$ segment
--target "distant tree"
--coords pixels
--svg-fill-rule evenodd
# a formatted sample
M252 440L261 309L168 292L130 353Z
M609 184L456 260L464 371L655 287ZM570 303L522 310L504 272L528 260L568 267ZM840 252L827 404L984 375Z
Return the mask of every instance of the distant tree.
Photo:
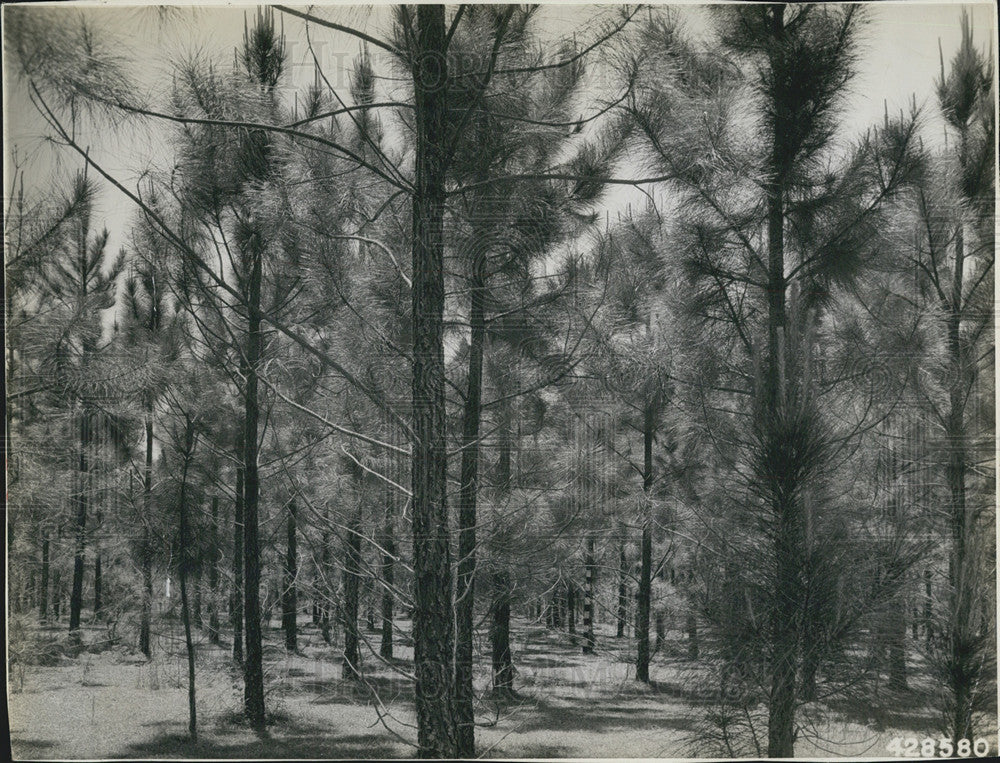
M477 503L480 490L484 358L501 342L515 342L522 351L543 343L541 322L533 314L560 295L535 288L531 277L539 262L560 242L579 232L582 215L604 187L599 183L558 186L542 181L530 182L518 176L539 173L556 164L562 151L572 146L573 100L585 73L582 61L552 69L540 68L532 42L538 35L535 9L509 6L468 7L450 43L454 64L450 72L449 111L464 114L452 137L447 179L456 185L481 183L451 207L445 245L456 253L459 269L456 287L463 295L462 315L468 315L468 339L464 354L459 478L456 613L456 712L460 755L474 754L473 683L473 633L477 555ZM606 140L590 159L589 170L611 165L624 141ZM574 51L566 46L561 56L568 59ZM482 45L483 38L495 41L489 48ZM585 161L579 160L577 171L583 174ZM518 178L506 185L504 175Z
M49 295L40 276L50 261L59 258L80 215L92 206L96 187L79 173L61 191L53 178L53 192L30 197L24 188L25 172L15 147L11 154L13 168L8 196L10 202L5 211L5 377L6 383L5 432L11 457L7 474L8 497L12 507L24 501L25 510L9 512L11 535L18 540L10 544L11 559L19 559L27 534L19 521L23 517L36 527L39 560L38 608L40 620L46 621L50 614L50 571L55 590L51 603L58 619L58 570L50 570L57 550L51 533L62 523L49 512L40 514L28 507L65 504L67 497L53 487L57 484L67 485L69 464L64 464L54 440L53 418L65 400L45 394L58 388L58 380L42 373L52 337L67 328L58 320L47 322ZM30 564L11 564L10 570L15 577Z
M641 463L629 462L641 479L639 566L636 623L637 656L636 677L641 681L649 683L650 639L650 620L652 603L654 502L654 445L663 411L670 397L669 348L665 347L660 302L669 301L669 284L662 263L664 242L660 238L658 219L651 209L642 216L630 217L605 233L597 247L595 268L608 279L605 317L596 326L598 347L593 372L603 378L605 385L623 406L622 422L641 435L642 449Z
M66 397L65 404L72 409L71 420L77 439L76 474L71 501L75 509L74 527L75 540L69 623L70 631L77 632L81 622L91 469L89 451L98 421L98 402L109 391L101 382L99 353L107 347L102 342L102 312L114 306L115 283L123 264L122 254L111 261L106 250L109 235L107 230L92 232L94 191L79 190L74 195L81 200L68 233L52 257L47 258L40 274L40 299L59 319L61 326L59 332L50 335L50 341L45 348L47 360L41 370L52 379ZM82 172L75 181L84 186L90 182Z
M142 527L141 537L137 544L139 567L142 573L142 607L140 617L139 648L147 658L151 656L151 621L153 590L153 567L158 541L156 510L153 503L154 487L153 483L154 439L157 400L164 394L169 375L169 362L177 354L177 336L174 317L177 308L170 296L171 271L169 267L170 247L145 218L139 218L133 228L129 269L125 282L121 324L122 330L117 338L120 352L141 354L149 371L147 381L138 392L143 431L142 502L137 518ZM156 204L155 193L150 203Z

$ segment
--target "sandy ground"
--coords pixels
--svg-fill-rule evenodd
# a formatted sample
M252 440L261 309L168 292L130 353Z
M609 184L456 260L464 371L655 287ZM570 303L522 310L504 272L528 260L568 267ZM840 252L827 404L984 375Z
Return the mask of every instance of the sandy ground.
M187 670L179 624L167 623L159 635L152 662L124 647L60 658L58 665L26 667L9 688L10 731L16 759L210 758L366 758L413 757L416 734L411 681L403 674L411 668L412 650L402 644L397 647L398 670L381 662L366 649L366 684L359 687L341 678L338 655L304 619L299 651L290 655L281 647L280 632L269 628L265 653L270 723L266 737L259 738L240 721L242 682L228 658L228 651L199 638L197 692L199 741L187 737ZM477 677L477 753L484 757L677 757L699 754L691 739L707 706L692 688L692 678L683 656L657 655L652 666L653 688L634 681L627 640L616 640L610 630L600 634L598 653L586 656L569 635L518 622L514 644L518 697L501 705L488 698L488 673ZM886 757L886 746L894 736L928 736L933 728L934 716L902 707L888 720L863 708L823 711L821 720L805 729L795 751L799 757L863 756ZM379 634L363 634L376 652ZM87 640L100 639L99 629L86 632ZM990 736L991 751L996 752L996 734ZM488 667L488 655L479 664Z

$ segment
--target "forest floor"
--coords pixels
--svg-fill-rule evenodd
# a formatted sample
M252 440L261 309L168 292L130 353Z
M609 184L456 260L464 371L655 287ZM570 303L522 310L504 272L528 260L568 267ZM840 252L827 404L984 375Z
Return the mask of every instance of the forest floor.
M105 627L84 628L83 647L74 657L50 648L65 638L62 632L33 626L25 630L38 650L48 644L48 659L13 659L8 694L12 747L15 759L216 758L370 758L413 757L415 736L412 683L404 674L413 668L406 621L397 625L396 668L371 655L378 650L379 634L363 630L365 682L361 685L342 679L338 650L324 643L317 629L303 618L298 651L287 654L278 628L266 628L265 667L270 721L266 735L257 737L241 720L242 682L225 646L212 646L202 634L197 643L198 741L187 737L187 668L180 623L163 620L151 660L120 644L107 647ZM582 638L515 619L513 633L517 696L501 704L488 698L488 646L483 638L477 714L477 754L486 757L667 757L720 754L706 745L701 723L709 706L679 642L670 642L652 660L652 686L634 681L630 639L616 639L610 625L599 629L596 653L582 654ZM823 705L796 746L797 757L885 756L887 743L897 736L929 737L937 726L933 713L921 710L920 690L901 695L881 710L858 702ZM996 750L996 736L990 735L991 749Z

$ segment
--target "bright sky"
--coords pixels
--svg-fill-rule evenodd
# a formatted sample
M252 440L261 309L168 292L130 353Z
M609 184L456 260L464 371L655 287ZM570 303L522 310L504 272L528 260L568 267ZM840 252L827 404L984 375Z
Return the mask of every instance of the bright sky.
M971 16L978 47L992 52L996 45L996 6L991 2L970 4L908 2L866 3L870 20L863 37L864 50L844 119L845 133L856 133L882 118L884 101L892 112L907 108L912 95L926 108L925 141L938 142L941 132L940 121L935 119L934 80L939 74L939 40L947 66L960 41L959 19L964 8ZM199 50L207 51L227 62L242 39L244 11L253 7L200 4L174 7L163 17L154 8L122 3L70 3L59 3L60 13L85 13L117 40L122 55L135 63L141 88L164 87L170 80L171 62ZM10 150L15 149L29 160L29 183L42 183L55 167L65 172L80 165L74 154L59 151L44 141L41 121L22 90L5 81L5 189L9 189ZM88 134L93 156L117 177L133 187L136 175L152 162L161 166L170 157L161 132L155 129L115 132L105 126ZM345 92L351 58L358 52L357 40L331 30L312 28L312 40L327 77ZM283 20L288 46L292 83L300 87L312 81L313 67L301 20L285 16ZM323 12L326 16L363 29L375 36L385 36L388 9L382 5L360 7L339 3ZM547 30L554 39L575 29L582 40L588 35L581 21L594 13L594 8L555 3L544 9ZM104 196L100 212L110 230L115 251L131 213L130 204L114 191ZM679 17L697 34L704 26L704 8L694 4L676 4ZM280 22L284 14L275 13Z

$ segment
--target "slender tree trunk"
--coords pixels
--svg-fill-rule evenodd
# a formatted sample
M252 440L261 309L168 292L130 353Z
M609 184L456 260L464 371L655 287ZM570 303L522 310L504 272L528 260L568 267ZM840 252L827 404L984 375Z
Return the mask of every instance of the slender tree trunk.
M103 614L102 609L102 560L99 552L95 555L94 576L94 615L95 619L101 619Z
M925 590L923 614L924 629L924 635L927 647L931 646L934 637L932 587L932 574L930 569L925 569L923 575Z
M210 643L218 645L220 641L220 631L218 594L220 553L219 546L218 521L218 513L219 500L217 495L213 495L211 504L210 553L209 586L210 597L209 602L209 622L208 626Z
M296 586L297 570L296 527L296 507L294 500L289 504L286 532L287 538L286 542L285 581L282 603L282 621L285 638L286 651L295 651L297 647L297 625L296 621L298 604Z
M243 441L244 491L244 624L246 640L244 658L244 706L246 715L252 728L262 732L265 724L260 593L261 559L258 534L259 488L258 458L259 436L258 365L262 356L261 306L263 244L261 230L257 229L251 233L248 245L251 264L247 288L248 327L245 357L245 413Z
M447 78L445 16L444 5L419 5L416 9L415 46L412 69L415 99L416 175L412 206L412 274L413 356L412 401L415 436L412 467L414 586L415 611L413 624L419 757L457 757L458 746L454 707L454 628L446 485L447 478L443 340L444 283L443 242Z
M330 532L325 528L322 536L321 565L322 576L325 583L322 602L320 606L320 628L324 642L328 645L332 644L331 633L331 612L333 592L332 578L330 560Z
M347 532L344 554L344 658L340 674L344 678L357 678L361 673L361 647L358 632L358 612L360 603L361 583L361 506L359 502Z
M584 643L582 650L584 654L593 654L596 643L594 623L595 575L596 571L595 554L595 540L593 535L588 535L586 543L585 568L586 585L584 607Z
M620 545L619 550L619 574L618 597L617 624L617 630L616 637L623 638L626 634L627 606L628 587L627 586L627 559L623 540Z
M151 624L153 593L153 579L152 569L153 553L152 548L153 544L151 528L152 518L152 483L153 437L152 403L147 401L145 416L145 456L143 478L143 528L141 558L142 579L143 583L140 622L139 649L147 658L151 658Z
M193 587L194 591L193 598L193 608L192 619L200 628L203 624L202 607L202 578L200 570L195 569L193 573Z
M376 587L377 581L370 575L365 574L362 578L363 588L363 594L362 599L365 605L365 618L367 631L372 634L376 629L375 622L375 607ZM361 565L364 569L364 560ZM373 563L372 567L376 566Z
M395 571L395 558L396 550L394 536L394 498L390 488L386 488L385 519L382 535L382 543L383 551L381 569L381 574L383 586L381 593L381 629L380 656L387 660L393 660L393 627Z
M665 617L664 613L661 609L657 609L654 620L655 622L655 628L656 640L654 645L653 652L657 653L664 649L664 645L666 633L665 628Z
M644 410L643 437L644 465L643 470L643 484L644 498L643 503L640 574L637 602L637 680L649 683L649 670L650 652L649 629L651 604L652 574L651 490L653 481L652 460L652 446L655 418L655 412L653 402L648 400Z
M102 616L102 610L103 606L102 597L103 576L100 537L100 529L102 525L102 515L98 505L95 515L95 524L96 532L93 544L95 553L94 572L94 586L93 611L95 620L100 620Z
M85 410L81 410L79 424L79 448L78 469L79 487L73 499L76 507L75 542L74 561L70 605L69 631L78 635L80 626L83 595L83 585L86 539L87 509L87 499L89 468L86 449L90 438L90 426L89 415Z
M361 509L360 502L352 518L345 542L344 593L343 618L344 638L344 648L342 666L342 677L352 679L359 677L361 660L359 634L358 627L362 553L361 546Z
M60 619L62 594L61 577L61 571L57 564L53 571L52 590L52 599L53 617L56 624Z
M568 582L566 590L567 627L569 634L576 634L576 590L575 586L572 582ZM574 637L573 643L576 642Z
M50 563L50 543L47 529L43 527L41 530L41 562L39 596L39 616L40 622L45 623L48 618L48 605L49 585Z
M234 504L233 549L232 565L233 577L233 586L230 613L231 625L233 632L233 659L237 664L242 665L244 660L243 643L243 624L244 620L243 597L244 579L243 575L244 503L244 470L242 466L236 469L235 497ZM239 449L242 454L243 449L241 444Z
M486 251L478 245L472 253L470 287L470 337L466 396L464 404L458 516L458 561L456 611L455 715L458 737L458 756L471 758L474 753L473 681L473 632L476 553L476 523L483 358L485 338L485 274Z
M195 650L192 635L191 615L188 602L187 580L190 563L190 550L193 544L189 535L186 494L188 470L194 447L194 431L193 422L188 418L185 434L185 447L179 498L181 559L179 565L182 616L184 628L188 667L188 687L189 733L192 742L197 739L196 691L195 683Z
M499 698L506 698L513 695L513 667L510 643L510 582L506 571L496 572L494 579L494 592L491 610L492 682L493 694Z
M974 601L979 587L973 558L969 548L973 534L972 512L968 511L966 496L967 450L966 440L964 378L966 374L962 357L961 324L963 307L964 241L963 226L958 224L955 235L952 286L947 324L950 373L949 410L946 428L949 448L949 456L946 473L950 499L951 555L950 563L951 579L948 670L953 706L951 730L954 739L973 739L973 687L979 678L980 669L977 664L981 650L977 645L977 635L972 624Z

